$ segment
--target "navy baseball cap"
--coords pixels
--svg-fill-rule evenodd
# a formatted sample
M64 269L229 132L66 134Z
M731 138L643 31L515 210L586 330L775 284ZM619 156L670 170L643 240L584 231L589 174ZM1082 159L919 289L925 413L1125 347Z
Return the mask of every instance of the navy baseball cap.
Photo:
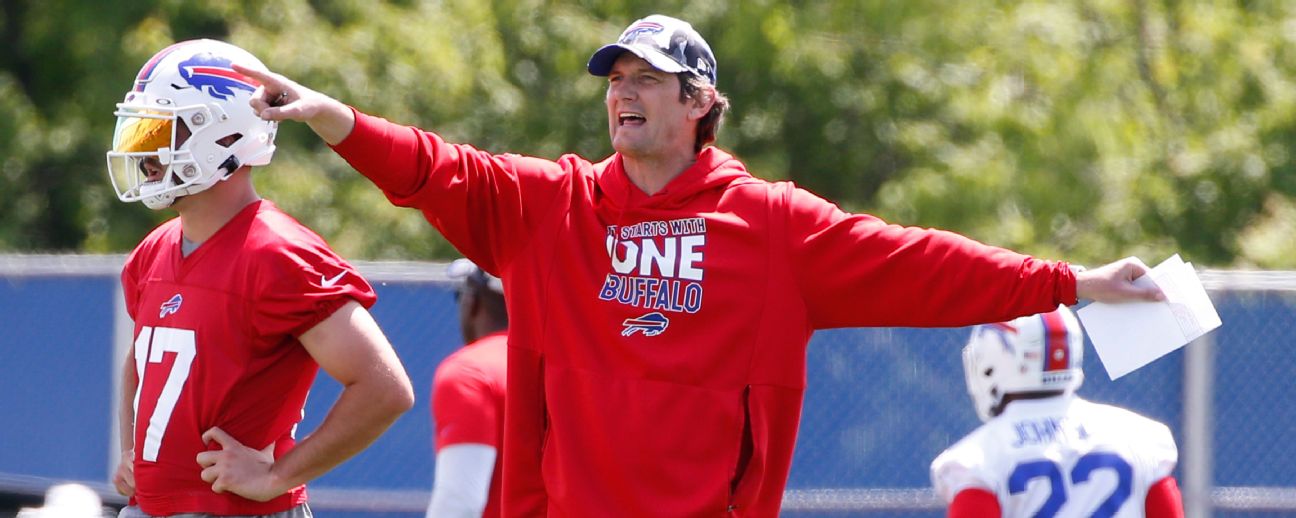
M607 76L616 60L624 52L630 52L645 60L658 70L669 73L690 72L709 81L713 85L717 83L716 60L708 44L689 23L665 15L652 15L636 21L623 32L616 43L603 46L591 56L587 68L592 75Z

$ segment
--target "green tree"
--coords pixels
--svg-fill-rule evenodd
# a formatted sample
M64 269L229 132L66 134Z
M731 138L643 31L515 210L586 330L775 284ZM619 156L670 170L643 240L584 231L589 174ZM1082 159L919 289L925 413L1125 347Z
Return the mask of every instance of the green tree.
M707 37L718 55L720 86L733 103L718 145L739 155L759 177L796 182L853 210L871 212L898 223L949 228L993 244L1091 264L1133 254L1155 261L1177 250L1199 265L1296 268L1296 177L1288 148L1293 136L1293 41L1287 34L1296 6L1282 1L1064 0L947 2L933 0L580 1L157 0L122 2L0 0L0 141L0 250L124 251L169 214L117 202L106 179L102 157L113 130L111 109L149 55L173 41L201 37L224 38L257 54L273 69L370 112L488 150L553 158L570 151L596 160L608 154L602 80L584 73L585 60L633 19L656 11L688 19ZM276 162L254 175L261 192L328 238L346 256L377 259L425 259L455 254L418 213L393 206L300 124L286 124L280 132Z

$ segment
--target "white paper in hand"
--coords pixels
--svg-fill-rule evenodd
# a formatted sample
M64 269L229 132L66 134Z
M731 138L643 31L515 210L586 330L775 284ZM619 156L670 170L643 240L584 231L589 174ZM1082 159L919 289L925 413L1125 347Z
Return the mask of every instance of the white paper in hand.
M1135 281L1136 285L1156 284L1167 297L1163 302L1132 302L1113 304L1094 302L1076 312L1111 379L1119 378L1179 348L1221 325L1221 321L1190 263L1186 263L1176 254L1160 264Z

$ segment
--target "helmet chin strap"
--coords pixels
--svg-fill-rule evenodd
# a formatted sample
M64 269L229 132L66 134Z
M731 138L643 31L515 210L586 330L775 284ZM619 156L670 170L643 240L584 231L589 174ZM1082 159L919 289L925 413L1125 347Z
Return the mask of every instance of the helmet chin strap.
M235 172L238 170L241 164L238 158L234 155L230 155L217 169L226 171L222 177L222 180L227 179Z

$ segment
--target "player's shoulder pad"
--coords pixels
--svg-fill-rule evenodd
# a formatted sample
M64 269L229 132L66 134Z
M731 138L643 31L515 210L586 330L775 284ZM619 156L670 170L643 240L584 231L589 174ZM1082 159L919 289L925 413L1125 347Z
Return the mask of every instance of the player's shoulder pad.
M1177 446L1172 433L1167 425L1128 409L1112 405L1086 402L1094 412L1101 413L1101 421L1112 429L1119 431L1120 436L1136 447L1139 454L1153 464L1172 467L1178 462Z
M987 437L989 433L988 424L983 424L947 448L932 461L931 468L932 472L955 467L980 470L986 467L991 453L987 447Z
M946 502L951 502L958 493L968 488L980 488L994 493L994 487L987 469L986 451L963 439L936 457L930 465L930 477L936 493Z

